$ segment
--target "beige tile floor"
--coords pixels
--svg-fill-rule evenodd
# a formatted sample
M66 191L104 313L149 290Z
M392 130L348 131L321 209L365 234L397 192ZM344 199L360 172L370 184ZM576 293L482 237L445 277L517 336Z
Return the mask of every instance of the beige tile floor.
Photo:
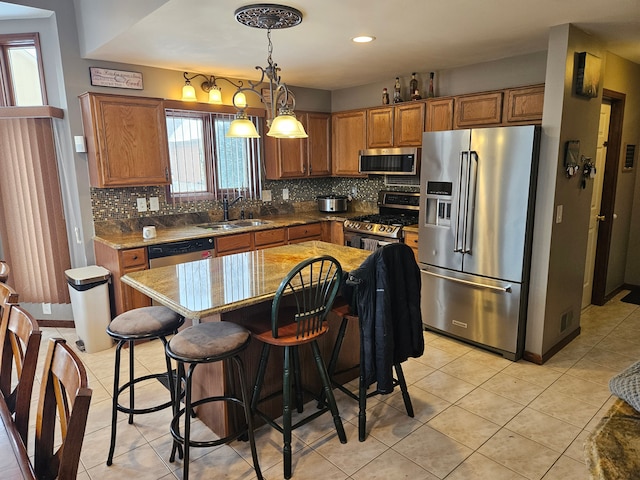
M585 479L589 477L583 457L583 442L613 401L608 388L608 378L640 358L640 307L619 301L628 292L623 292L603 307L589 306L581 315L582 334L542 366L522 361L515 363L477 348L431 333L425 333L425 355L403 364L415 413L414 419L406 415L399 392L369 400L368 410L368 437L364 443L358 442L356 404L340 392L336 393L348 440L347 444L339 444L329 415L325 415L294 432L293 479L351 479L356 480L431 479L513 479ZM110 468L105 463L109 441L114 349L92 354L80 353L89 373L93 396L78 475L79 479L173 479L182 477L180 461L168 463L171 442L167 427L170 415L168 411L137 417L133 425L128 425L124 415L120 414L116 455ZM255 479L248 445L241 441L214 448L192 450L191 478L210 479ZM267 479L282 478L281 438L274 429L264 426L257 429L257 442L262 471ZM161 343L152 342L139 346L136 351L137 373L162 371L163 365ZM168 392L158 382L153 381L138 390L140 401L153 401ZM74 330L46 328L44 337L63 336L73 345L76 339ZM206 433L205 427L196 423L196 431Z

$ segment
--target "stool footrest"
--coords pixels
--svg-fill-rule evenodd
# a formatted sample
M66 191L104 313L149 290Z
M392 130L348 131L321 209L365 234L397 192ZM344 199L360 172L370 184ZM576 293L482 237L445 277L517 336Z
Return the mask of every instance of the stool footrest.
M213 440L189 440L189 447L210 447L225 444L231 441L239 438L248 433L248 425L245 424L241 429L226 436L225 437ZM185 414L186 408L182 408L174 415L170 427L171 436L182 445L185 443L184 437L179 433L180 420ZM217 401L222 401L233 402L243 407L243 401L235 397L227 396L215 396L201 399L191 404L192 408L196 407L200 405Z
M135 414L133 415L141 414L152 413L172 406L172 402L170 399L169 401L159 405L145 408L134 408L126 407L118 403L116 407L118 411L128 414ZM137 378L132 381L127 382L118 388L118 396L132 386L143 381L166 377L166 373L158 373L156 374L151 374Z

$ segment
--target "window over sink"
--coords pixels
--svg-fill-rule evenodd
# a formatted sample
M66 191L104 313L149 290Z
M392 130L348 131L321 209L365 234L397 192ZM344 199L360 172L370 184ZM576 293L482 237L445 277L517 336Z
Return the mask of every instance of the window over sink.
M227 113L220 113L187 109L165 109L172 181L169 187L168 197L175 201L206 200L221 200L225 194L232 198L240 195L248 199L259 198L261 187L260 171L261 159L261 151L259 139L228 138L224 135L235 115ZM259 117L250 117L250 120L256 124L257 129L262 129Z

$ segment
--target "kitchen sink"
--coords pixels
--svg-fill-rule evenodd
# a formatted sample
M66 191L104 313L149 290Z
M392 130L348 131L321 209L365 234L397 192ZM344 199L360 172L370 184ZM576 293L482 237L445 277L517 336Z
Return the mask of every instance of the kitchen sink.
M253 219L249 220L241 220L233 221L232 223L233 225L241 227L256 226L264 225L270 223L270 221L263 220L259 219Z
M237 220L217 222L196 225L200 228L212 230L229 230L237 228L247 227L258 226L264 225L270 223L270 221L258 219L251 219L247 220Z
M200 228L212 230L227 230L237 228L241 227L240 226L230 223L210 223L206 224L196 225Z

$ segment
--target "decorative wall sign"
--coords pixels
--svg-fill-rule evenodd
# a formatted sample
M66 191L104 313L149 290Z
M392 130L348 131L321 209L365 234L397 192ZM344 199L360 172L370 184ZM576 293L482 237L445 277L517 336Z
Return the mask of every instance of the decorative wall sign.
M142 73L94 67L90 67L90 77L92 86L99 86L121 88L143 90L143 84Z
M576 54L575 77L575 93L578 95L593 98L597 97L599 88L601 65L600 58L586 52L581 52Z

